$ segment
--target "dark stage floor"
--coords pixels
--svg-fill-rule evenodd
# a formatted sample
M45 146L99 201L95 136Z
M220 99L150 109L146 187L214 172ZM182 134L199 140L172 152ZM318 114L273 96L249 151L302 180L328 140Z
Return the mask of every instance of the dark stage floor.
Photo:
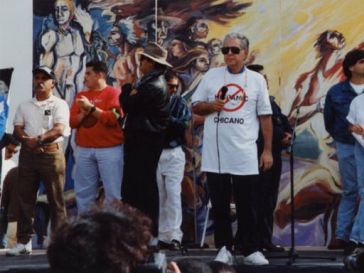
M281 254L264 253L270 262L270 265L264 266L249 266L242 263L242 256L235 256L237 273L256 273L261 272L267 273L272 272L276 273L295 272L304 273L302 272L313 273L327 273L346 272L343 265L343 255L341 251L329 251L324 248L309 248L297 247L299 256L296 260L293 265L287 265L288 260L288 252ZM45 254L45 250L34 250L32 255L28 256L8 257L4 255L3 249L0 253L0 272L49 272L47 259ZM213 260L216 254L216 250L211 249L197 250L193 249L188 251L187 255L182 255L178 252L166 252L167 258L168 261L188 257L201 259L205 261L209 261ZM143 272L159 272L151 269L147 269L140 271ZM320 257L330 258L332 259L319 259ZM283 258L279 256L284 256Z

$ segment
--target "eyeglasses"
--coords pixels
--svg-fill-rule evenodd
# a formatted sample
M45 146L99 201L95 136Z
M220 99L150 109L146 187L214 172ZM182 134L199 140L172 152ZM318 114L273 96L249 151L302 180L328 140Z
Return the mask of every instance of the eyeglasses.
M179 85L177 84L168 84L168 87L172 89L173 88L174 89L178 89Z
M221 50L222 54L226 55L227 54L228 54L230 50L232 54L239 54L241 50L239 47L234 47L234 46L232 47L222 47Z

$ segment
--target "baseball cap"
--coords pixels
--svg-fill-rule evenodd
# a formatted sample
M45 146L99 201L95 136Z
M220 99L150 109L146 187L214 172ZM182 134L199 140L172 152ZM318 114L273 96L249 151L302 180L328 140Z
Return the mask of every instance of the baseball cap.
M48 76L49 76L50 79L56 80L56 77L52 69L47 66L40 66L36 67L33 71L33 75L39 72L43 72L44 73Z

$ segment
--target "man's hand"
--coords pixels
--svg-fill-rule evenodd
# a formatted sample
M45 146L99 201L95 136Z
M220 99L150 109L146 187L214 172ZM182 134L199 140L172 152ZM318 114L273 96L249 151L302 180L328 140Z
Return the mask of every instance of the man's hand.
M23 136L24 142L27 147L31 149L33 149L37 147L38 145L38 141L37 137L35 137Z
M260 158L260 163L259 167L260 167L262 171L266 171L270 169L271 168L273 164L273 160L272 153L269 151L263 151L263 152Z
M210 105L211 109L215 112L221 112L223 109L226 102L226 100L216 99L216 100L210 103Z
M359 124L351 124L349 128L351 132L358 134L362 136L364 136L364 128Z
M11 158L12 156L18 152L18 146L13 144L8 144L5 149L5 160L7 160Z
M78 107L86 111L89 111L94 105L90 102L88 98L84 96L80 96L80 98L76 99L76 103Z

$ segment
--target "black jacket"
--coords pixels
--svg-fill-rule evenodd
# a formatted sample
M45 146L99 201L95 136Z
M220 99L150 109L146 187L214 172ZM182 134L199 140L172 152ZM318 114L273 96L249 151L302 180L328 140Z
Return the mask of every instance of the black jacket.
M164 133L168 123L169 109L167 89L167 85L162 71L154 71L144 76L138 81L134 88L131 84L127 84L122 87L122 92L119 98L123 110L126 114L125 119L125 134L138 132L149 133ZM130 96L129 95L133 89L137 89L137 94Z

